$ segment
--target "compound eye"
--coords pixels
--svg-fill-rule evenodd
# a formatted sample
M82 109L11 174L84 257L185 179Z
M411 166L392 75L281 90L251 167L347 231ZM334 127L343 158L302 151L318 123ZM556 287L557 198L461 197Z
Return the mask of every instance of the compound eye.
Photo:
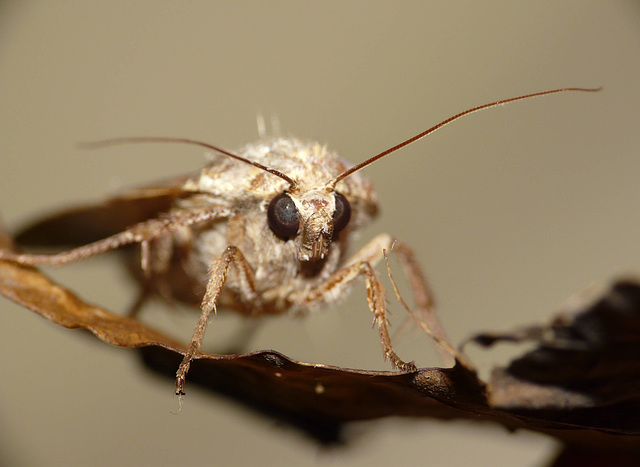
M347 226L351 216L351 208L349 203L347 199L342 194L335 192L335 204L336 208L333 214L334 230L334 236L336 235Z
M270 201L267 212L268 221L268 225L275 235L285 240L295 236L298 232L299 228L299 214L293 201L286 193L281 193Z

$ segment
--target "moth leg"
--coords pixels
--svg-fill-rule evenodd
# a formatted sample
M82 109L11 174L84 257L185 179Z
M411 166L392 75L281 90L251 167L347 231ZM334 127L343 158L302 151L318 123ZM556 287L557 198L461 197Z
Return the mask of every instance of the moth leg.
M149 255L150 243L163 235L184 227L201 222L228 216L231 211L218 207L209 207L200 209L183 212L178 211L170 213L163 217L149 220L139 223L119 233L95 242L69 250L54 254L40 254L18 253L10 250L0 249L0 260L6 260L29 266L47 265L58 266L78 261L119 248L126 245L137 243L142 244L142 256L141 261L143 270L148 270L150 260Z
M184 395L184 386L186 377L192 361L201 354L203 339L211 312L216 313L216 304L228 276L230 266L234 265L237 271L243 299L257 303L260 299L255 287L254 274L253 270L240 250L234 246L229 246L212 264L209 270L209 277L201 306L201 315L193 333L191 341L176 374L176 395Z
M147 285L143 283L135 298L135 299L127 309L126 316L132 318L136 318L141 310L143 305L148 301L153 294L151 290Z
M440 355L445 366L453 366L458 353L449 342L443 327L435 311L435 301L433 293L412 249L403 242L394 239L389 250L384 248L383 253L386 261L386 255L389 251L397 256L406 276L410 282L416 305L415 309L411 310L399 293L387 262L388 274L398 299L410 315L424 331L432 337L437 344Z
M393 367L397 368L403 371L410 372L418 370L415 362L404 362L396 353L393 348L388 328L389 324L385 296L385 292L381 282L372 266L369 262L355 263L359 265L365 276L366 287L367 291L367 299L369 307L373 313L375 322L378 328L380 341L385 359L389 360Z
M389 334L387 312L385 300L385 292L382 284L373 268L372 261L365 259L357 259L332 274L323 282L311 290L292 294L290 298L292 302L301 305L328 303L342 296L344 291L353 285L354 280L364 275L366 286L368 306L374 315L374 324L377 324L384 357L389 360L394 367L406 372L415 371L417 368L414 362L404 362L394 351Z
M376 236L350 259L347 264L360 260L366 260L374 266L385 257L385 253L392 253L396 255L406 276L409 280L414 298L415 306L413 310L403 300L398 291L389 270L389 275L398 299L410 315L434 340L438 345L438 350L445 366L452 366L455 362L456 351L449 342L435 310L435 301L433 293L419 263L416 259L413 251L407 244L388 234L384 233Z
M344 267L334 273L324 282L299 299L305 303L327 303L343 295L347 288L351 287L355 279L364 274L366 284L368 305L374 315L374 321L377 325L384 356L396 367L405 371L415 370L414 362L406 363L398 357L393 348L388 329L388 323L384 289L374 269L378 262L384 258L385 250L397 254L406 274L409 278L417 308L411 314L434 338L436 342L444 346L446 351L441 354L447 364L453 363L445 335L434 311L434 300L433 295L411 249L406 245L388 234L379 234L349 259Z

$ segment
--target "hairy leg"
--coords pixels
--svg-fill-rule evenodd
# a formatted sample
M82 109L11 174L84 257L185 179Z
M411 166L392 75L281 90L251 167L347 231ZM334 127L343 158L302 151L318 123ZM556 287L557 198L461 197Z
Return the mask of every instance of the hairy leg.
M216 313L216 305L223 287L227 280L229 270L232 265L236 268L243 297L259 304L260 298L255 288L254 281L254 272L242 253L236 246L229 246L212 264L209 271L209 277L201 306L201 314L195 329L187 352L184 356L176 374L176 395L184 395L184 386L186 377L192 361L202 353L202 343L211 312Z
M405 371L415 370L415 364L404 362L395 352L389 335L385 291L374 269L376 264L385 257L386 252L392 252L397 255L411 285L416 305L415 310L409 309L401 298L403 304L411 315L434 339L443 348L442 357L447 365L453 364L452 352L453 348L449 345L443 330L435 313L433 295L412 250L406 245L388 234L380 234L375 237L349 259L343 268L335 272L325 281L313 289L292 296L292 300L301 304L328 303L343 295L357 278L364 276L366 286L368 305L374 316L374 321L378 328L383 354L395 367Z

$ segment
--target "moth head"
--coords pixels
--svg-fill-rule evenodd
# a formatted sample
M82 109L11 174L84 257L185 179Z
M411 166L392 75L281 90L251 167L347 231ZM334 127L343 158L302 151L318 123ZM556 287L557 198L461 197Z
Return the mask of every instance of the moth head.
M323 259L328 253L331 243L348 224L351 216L351 205L345 196L331 188L317 189L300 193L286 191L277 195L270 201L267 211L267 219L269 227L274 234L284 241L289 241L299 237L300 246L298 252L298 260L303 261L313 261Z

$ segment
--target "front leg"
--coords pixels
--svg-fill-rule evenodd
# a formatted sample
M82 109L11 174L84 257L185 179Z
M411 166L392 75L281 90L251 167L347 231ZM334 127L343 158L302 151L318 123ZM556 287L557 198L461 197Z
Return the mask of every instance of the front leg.
M415 306L413 310L408 307L398 292L390 272L389 276L399 300L411 316L424 331L431 336L438 345L437 347L444 366L453 366L458 355L449 342L435 310L435 301L433 293L412 249L402 241L386 233L377 235L348 261L347 265L360 260L368 261L374 266L390 252L396 255L406 276L410 282L414 298Z
M374 269L377 263L384 258L385 252L391 252L397 255L412 287L416 308L411 314L429 333L444 351L440 353L446 365L453 364L452 353L444 332L434 311L434 302L433 295L411 249L406 245L388 234L380 234L375 237L347 261L344 267L335 272L321 284L305 293L296 294L292 297L293 301L306 305L317 303L329 303L342 296L352 285L354 280L364 275L366 286L368 304L378 328L383 354L395 367L405 371L412 371L416 368L414 362L406 363L394 352L388 329L388 322L384 288Z
M254 275L253 270L240 250L234 246L229 246L212 264L209 270L209 276L204 296L201 305L201 314L190 343L176 374L176 395L184 396L184 386L186 377L192 361L201 354L203 339L211 312L217 313L216 304L228 275L232 263L237 269L242 298L259 306L260 298L255 288Z
M6 260L29 266L37 266L44 265L59 266L75 262L128 245L137 243L141 245L141 269L148 275L153 269L153 259L151 253L151 243L157 241L163 236L192 225L204 222L217 220L221 218L228 217L231 213L230 209L217 206L203 208L171 212L160 217L147 220L134 225L121 232L101 240L69 250L53 254L38 254L20 253L0 248L0 260Z

